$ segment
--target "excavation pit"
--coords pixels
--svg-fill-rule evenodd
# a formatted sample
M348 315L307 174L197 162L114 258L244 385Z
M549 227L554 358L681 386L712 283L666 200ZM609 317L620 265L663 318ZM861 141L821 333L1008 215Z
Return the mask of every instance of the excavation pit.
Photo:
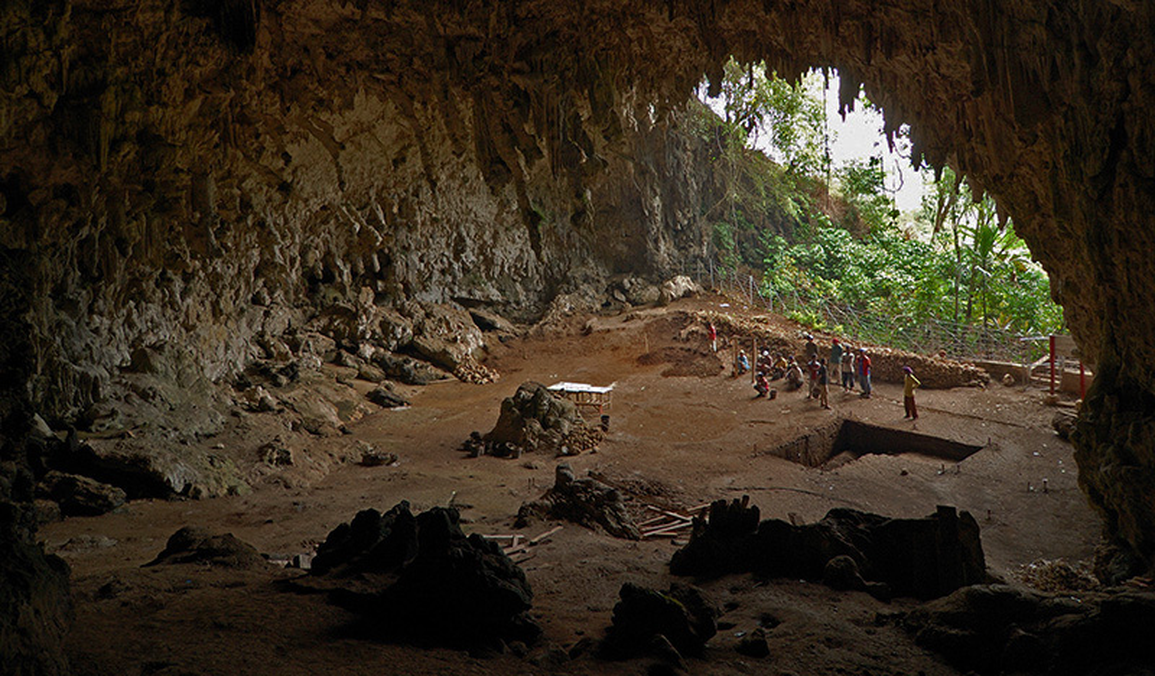
M841 420L773 448L768 453L810 467L825 467L838 466L870 454L891 455L912 454L954 463L960 462L980 450L982 446L966 444L939 437L902 430L872 425L852 420Z

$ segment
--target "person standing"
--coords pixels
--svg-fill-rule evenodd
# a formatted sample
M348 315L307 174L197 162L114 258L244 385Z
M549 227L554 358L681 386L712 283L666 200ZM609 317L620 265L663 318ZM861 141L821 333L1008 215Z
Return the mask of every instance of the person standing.
M921 386L921 382L913 375L913 369L909 366L903 366L902 370L905 372L904 383L904 404L905 412L904 419L908 418L912 420L917 420L918 416L914 393L917 388Z
M717 330L715 326L711 320L708 324L708 336L711 342L713 352L717 353Z
M804 354L805 358L808 363L812 360L816 359L818 355L818 348L811 334L805 334L806 342L804 349Z
M860 396L863 398L871 398L871 393L872 389L871 382L871 360L867 353L865 348L859 348L859 353L857 357L858 375L862 392Z
M855 356L853 351L848 346L842 354L841 363L842 384L844 391L849 392L854 389L855 375Z
M828 403L828 367L826 359L821 359L819 364L818 379L818 386L819 400L823 408L828 410L831 408Z
M818 398L818 378L820 365L816 356L808 361L807 367L809 378L807 399Z
M843 353L843 347L838 338L833 338L831 342L831 347L828 367L831 369L837 370L841 362L841 358Z

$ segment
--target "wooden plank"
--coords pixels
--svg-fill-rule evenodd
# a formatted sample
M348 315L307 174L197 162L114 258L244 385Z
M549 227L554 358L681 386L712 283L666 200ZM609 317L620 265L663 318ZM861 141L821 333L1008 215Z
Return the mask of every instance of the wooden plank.
M670 525L664 527L643 532L642 537L649 537L661 534L670 533L690 527L693 523L689 521L684 521L679 523Z
M550 537L563 529L563 526L558 526L529 540L527 544L530 546L536 545Z
M507 556L511 556L520 552L526 551L528 545L523 544L513 547L509 547L502 550Z
M481 537L492 540L512 540L521 537L521 535L505 534L492 534L494 535L483 534Z
M664 514L648 519L641 522L637 523L637 527L642 528L660 522L667 521L671 518Z
M691 516L670 511L659 508L652 505L646 505L646 508L651 510L679 520L692 520Z

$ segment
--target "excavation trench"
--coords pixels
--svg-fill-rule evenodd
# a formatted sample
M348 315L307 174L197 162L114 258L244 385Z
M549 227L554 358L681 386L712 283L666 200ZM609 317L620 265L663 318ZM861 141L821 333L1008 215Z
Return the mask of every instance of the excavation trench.
M825 426L771 449L769 454L811 467L820 467L852 461L869 454L883 454L888 455L915 454L951 462L959 462L980 450L982 446L966 444L939 437L907 431L872 425L852 420L841 420Z

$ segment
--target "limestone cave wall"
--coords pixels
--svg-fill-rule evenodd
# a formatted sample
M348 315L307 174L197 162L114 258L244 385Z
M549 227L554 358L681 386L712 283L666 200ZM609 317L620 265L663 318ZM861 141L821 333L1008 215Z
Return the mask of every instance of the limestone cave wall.
M703 255L708 241L696 227L697 184L689 139L664 133L673 124L591 60L577 66L589 71L580 83L543 67L556 50L537 35L518 36L519 11L507 6L298 2L230 2L19 2L4 11L4 96L0 118L0 246L9 260L9 294L26 305L10 315L25 323L14 332L32 371L27 390L45 418L69 419L98 399L137 348L179 344L214 381L234 371L254 354L257 339L278 336L322 308L355 304L364 289L382 306L409 300L487 304L517 317L539 312L554 294L621 272L660 277Z
M705 74L717 79L727 56L766 63L787 77L814 65L839 68L848 102L860 84L886 108L889 127L911 123L917 152L935 165L951 164L995 195L1049 272L1080 346L1099 366L1077 435L1082 482L1114 537L1139 562L1155 562L1155 347L1155 289L1148 260L1155 249L1155 115L1155 6L1139 0L885 0L594 0L587 2L232 0L18 0L4 4L0 61L0 248L5 263L6 357L31 361L20 384L41 410L64 414L91 401L134 346L170 342L188 347L211 378L229 372L251 351L254 337L283 330L319 304L347 302L365 286L382 302L405 298L491 303L513 312L529 312L564 287L617 271L664 273L704 250L704 235L693 214L694 163L666 130L669 117Z

